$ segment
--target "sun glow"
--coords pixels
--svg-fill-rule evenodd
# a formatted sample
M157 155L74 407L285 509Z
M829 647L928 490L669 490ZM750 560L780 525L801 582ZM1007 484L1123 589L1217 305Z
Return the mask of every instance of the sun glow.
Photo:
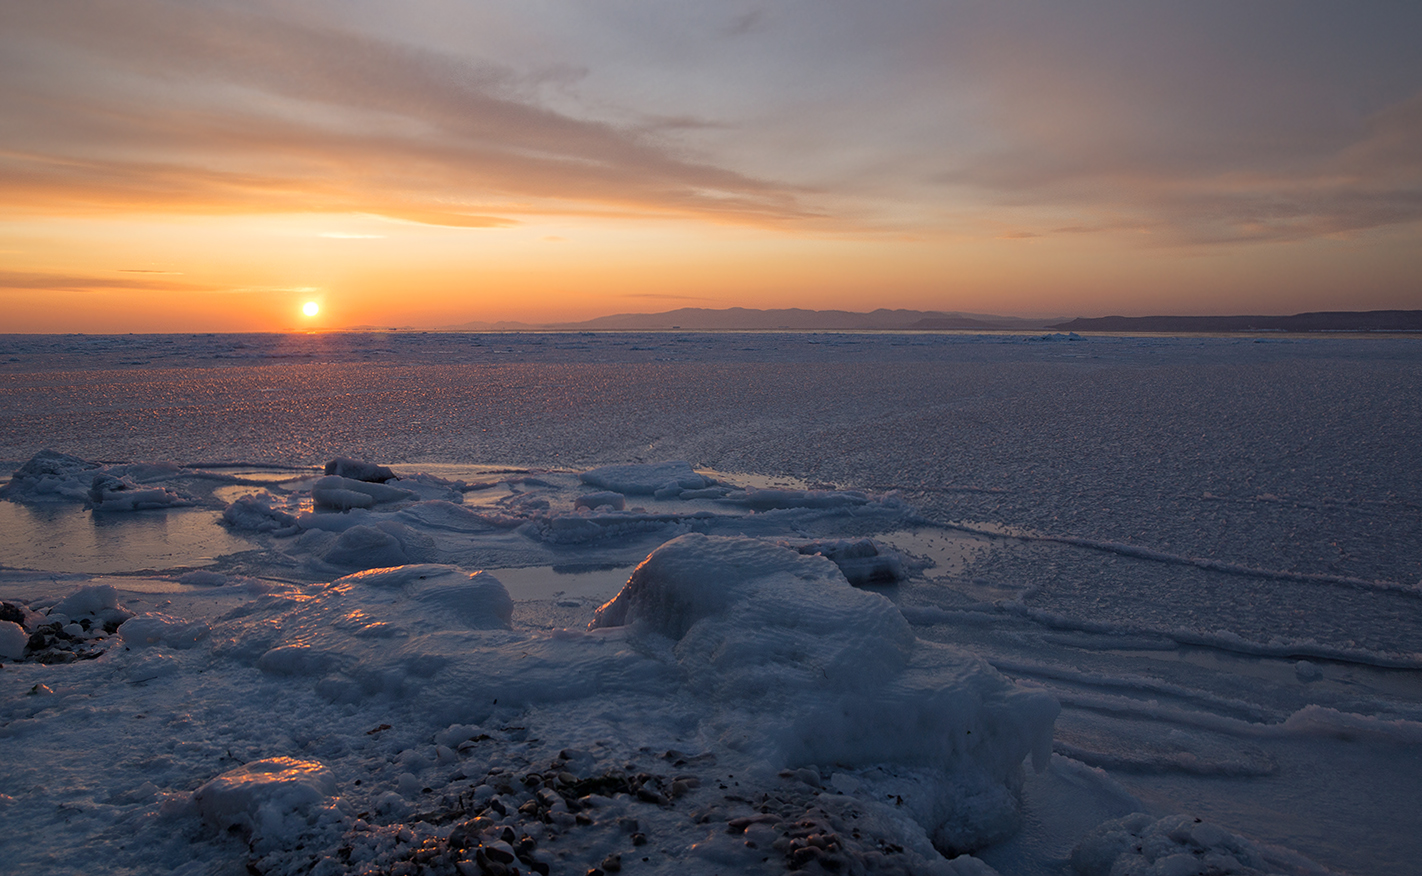
M320 311L319 303L311 301L304 304L302 308L303 314L308 317L315 317Z

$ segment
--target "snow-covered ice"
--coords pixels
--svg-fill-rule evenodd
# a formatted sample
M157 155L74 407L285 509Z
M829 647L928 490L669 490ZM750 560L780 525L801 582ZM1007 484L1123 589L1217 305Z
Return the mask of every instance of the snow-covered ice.
M912 335L391 335L0 338L0 454L13 474L0 501L0 853L15 870L211 873L749 872L1063 873L1409 873L1422 854L1414 790L1422 780L1422 478L1414 438L1422 429L1422 343L1414 339L1201 339Z

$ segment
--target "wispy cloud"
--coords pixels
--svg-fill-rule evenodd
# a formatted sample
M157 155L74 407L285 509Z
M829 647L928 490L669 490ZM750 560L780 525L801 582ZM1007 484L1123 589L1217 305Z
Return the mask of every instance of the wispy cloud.
M0 179L9 209L48 212L139 210L222 212L293 211L365 212L416 222L467 227L498 227L538 214L677 215L756 223L781 223L811 215L791 188L685 158L675 145L640 131L544 108L521 89L514 71L380 38L218 7L138 1L130 3L10 4L3 15L6 88L0 94Z
M54 0L0 6L0 187L9 213L365 213L415 223L473 228L507 228L550 216L676 218L838 232L959 233L988 237L1127 234L1155 246L1296 240L1422 222L1422 68L1411 40L1422 13L1309 2L1036 5L906 3L871 10L855 2L754 5L684 14L615 4L499 4L446 12L478 33L496 19L546 53L524 59L521 45L498 55L498 40L433 39L429 27L377 28L367 7L336 17L318 2L256 5L156 0Z
M218 291L210 284L129 277L110 277L95 275L54 273L48 272L12 272L0 271L0 289L23 290L100 291L105 290L165 291L170 292L195 291Z

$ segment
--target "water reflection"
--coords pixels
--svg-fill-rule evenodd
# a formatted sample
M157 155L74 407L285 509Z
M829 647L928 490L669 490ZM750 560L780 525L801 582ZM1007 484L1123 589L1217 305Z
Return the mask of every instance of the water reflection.
M230 534L219 522L221 512L203 509L170 509L117 514L95 514L76 506L30 506L0 500L0 565L10 568L57 572L114 573L206 566L221 556L253 548L252 544Z

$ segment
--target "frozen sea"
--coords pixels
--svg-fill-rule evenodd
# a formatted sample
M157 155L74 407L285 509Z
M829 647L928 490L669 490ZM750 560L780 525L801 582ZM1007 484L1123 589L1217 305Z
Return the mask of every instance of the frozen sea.
M1422 338L1227 337L781 333L391 334L0 336L0 472L15 472L0 499L0 809L0 861L13 872L290 873L884 872L981 874L1417 873L1422 847Z

